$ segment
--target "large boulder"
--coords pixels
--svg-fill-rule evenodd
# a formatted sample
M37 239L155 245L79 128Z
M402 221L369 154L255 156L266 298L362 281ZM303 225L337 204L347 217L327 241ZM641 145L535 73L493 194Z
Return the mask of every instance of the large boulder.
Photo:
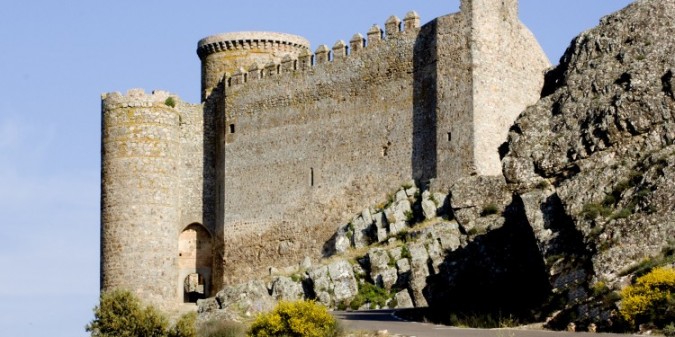
M275 279L272 284L272 297L276 300L297 301L305 298L305 295L302 284L299 282L294 281L289 277L280 276Z
M368 256L370 264L370 276L375 284L388 290L397 282L397 271L394 265L396 261L390 256L388 251L382 248L371 248L368 253Z
M349 301L357 295L358 291L358 285L354 274L352 265L347 260L340 260L328 265L328 274L333 284L333 297L336 302L340 302Z
M216 298L221 310L241 311L253 314L271 310L275 305L275 300L271 297L268 289L263 281L257 280L241 284L229 286L225 286L222 290L217 293Z

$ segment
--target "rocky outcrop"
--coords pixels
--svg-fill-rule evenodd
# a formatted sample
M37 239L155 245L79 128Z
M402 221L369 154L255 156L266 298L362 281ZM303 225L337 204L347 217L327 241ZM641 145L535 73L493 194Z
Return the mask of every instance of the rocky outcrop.
M557 67L548 72L540 101L522 113L510 130L508 142L503 146L503 177L473 176L455 182L448 191L434 193L411 182L401 187L382 205L365 208L337 230L325 253L333 258L292 271L295 277L279 276L268 286L258 282L223 290L215 299L200 301L200 311L208 312L235 307L248 312L278 299L311 298L333 308L342 308L360 296L366 282L380 287L388 297L386 304L398 308L432 306L441 311L516 313L527 320L547 321L550 327L563 329L571 323L580 330L588 326L599 331L612 330L616 324L617 293L642 267L675 263L675 79L675 1L639 0L620 12L603 18L599 26L580 35L574 40ZM359 308L378 307L368 300L358 303Z
M365 209L353 218L350 223L339 227L331 243L331 254L338 257L314 264L306 258L296 266L282 268L270 267L270 281L266 284L260 281L227 287L218 293L215 299L200 301L200 311L206 313L222 311L233 311L237 314L258 312L257 307L269 308L271 303L282 300L313 299L331 308L346 308L359 294L360 284L370 283L383 289L388 296L385 302L387 306L402 308L427 306L425 290L428 277L439 271L446 255L459 248L478 234L464 234L460 225L444 212L447 194L437 193L432 195L428 192L421 193L414 183L408 183L392 195L389 201L379 207ZM376 298L365 298L360 307L368 308L382 305L368 302ZM364 255L354 257L353 253L365 247L370 247ZM424 206L425 202L434 204Z
M509 135L508 152L503 160L504 175L517 191L548 267L554 289L565 296L566 304L559 321L576 320L579 326L595 322L602 329L610 324L614 302L593 293L594 285L607 285L607 292L620 289L627 281L633 268L646 259L658 259L663 250L672 247L675 236L675 145L675 96L673 92L673 74L675 70L675 1L640 0L617 13L603 18L599 26L582 34L573 41L557 68L548 73L543 100L525 111L512 127ZM575 247L572 251L561 249L561 245L570 244Z

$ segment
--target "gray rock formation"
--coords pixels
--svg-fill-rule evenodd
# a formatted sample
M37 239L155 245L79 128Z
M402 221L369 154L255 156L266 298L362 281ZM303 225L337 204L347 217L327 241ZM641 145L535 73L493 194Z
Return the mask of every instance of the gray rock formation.
M335 301L339 302L351 300L358 292L358 286L354 274L352 265L348 262L344 260L340 260L329 265L328 266L328 274L333 284L333 297Z
M407 290L403 290L395 294L395 298L397 303L397 308L410 308L414 307L411 296Z
M525 213L552 275L551 284L566 294L579 321L597 322L600 329L607 324L613 306L591 301L586 290L599 280L615 289L620 288L631 268L643 260L656 258L675 236L675 145L675 96L673 92L673 74L675 70L675 1L639 0L617 13L603 18L599 26L580 35L572 43L557 68L548 73L543 98L519 117L509 133L508 153L503 160L504 174L508 182L514 185L524 206ZM572 262L569 252L559 247L570 244L583 247ZM564 229L559 223L564 217L569 225Z
M275 279L272 284L272 297L276 300L297 301L305 298L305 294L301 283L293 281L291 278L282 276Z

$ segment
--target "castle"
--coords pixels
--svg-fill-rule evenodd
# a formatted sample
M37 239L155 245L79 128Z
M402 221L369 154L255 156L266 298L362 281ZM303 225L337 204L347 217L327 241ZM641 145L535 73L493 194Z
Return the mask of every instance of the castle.
M296 264L306 256L318 260L336 229L366 207L382 201L387 194L411 179L424 188L441 191L463 176L501 174L499 147L506 139L508 129L520 112L539 99L548 60L531 33L519 22L517 0L461 0L460 12L435 19L421 26L418 14L410 12L402 20L392 15L381 28L375 24L365 37L356 33L347 44L340 40L330 48L323 44L312 53L308 42L302 37L279 33L245 32L216 35L199 40L197 53L202 62L202 103L191 105L166 92L131 90L126 94L112 93L102 95L101 289L128 288L149 302L166 308L215 294L221 286L264 276L270 267Z

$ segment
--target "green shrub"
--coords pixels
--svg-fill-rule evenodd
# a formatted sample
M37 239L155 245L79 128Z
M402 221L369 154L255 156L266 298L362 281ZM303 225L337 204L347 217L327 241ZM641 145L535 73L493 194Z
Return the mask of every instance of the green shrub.
M405 211L404 214L405 218L405 222L409 224L413 224L415 221L415 216L413 212L411 211Z
M610 216L612 212L611 208L598 204L592 203L584 205L581 214L585 219L590 220L596 219L597 217L601 216L605 217Z
M632 208L624 208L619 211L611 215L610 219L623 219L627 218L634 213Z
M404 245L401 250L401 258L411 259L412 257L410 252L408 248Z
M550 186L550 182L549 181L544 179L545 180L540 180L535 186L535 188L542 190L546 189Z
M594 284L593 284L591 288L592 296L597 297L603 296L611 291L606 284L602 281L599 281Z
M339 336L341 332L337 320L329 313L325 307L312 301L306 301L288 302L282 301L270 312L259 315L250 327L248 334L252 337L266 337L287 336L310 337L335 337Z
M128 291L122 290L116 290L103 293L100 298L100 304L94 308L94 320L88 324L85 328L87 332L91 332L91 336L98 337L135 337L139 336L152 337L163 337L167 336L168 330L168 320L154 308L150 306L144 308L136 297Z
M197 312L191 312L180 317L174 326L169 331L167 335L169 337L197 337L196 321L197 322Z
M667 337L675 337L675 323L670 323L663 328L663 334Z
M168 337L197 337L196 324L197 312L191 312L180 317L180 318L168 333Z
M396 233L394 237L398 240L405 243L408 241L409 237L409 233L407 229L404 229L397 233Z
M491 215L498 214L499 212L499 208L496 204L492 203L491 203L484 206L480 214L483 217Z
M656 268L647 274L638 278L634 284L623 289L621 293L622 299L622 304L620 310L621 315L626 321L635 326L646 323L655 325L658 327L664 327L669 323L675 321L675 269L666 267Z
M198 330L197 337L245 337L245 331L244 327L240 324L235 322L223 320L211 320L202 324Z
M368 303L370 304L370 309L375 309L379 306L380 308L384 308L391 297L391 294L385 289L372 284L366 282L359 285L359 289L358 293L351 303L350 302L350 307L354 310L358 309L365 304Z
M164 104L170 107L174 108L176 105L176 101L173 97L169 97L165 100Z

